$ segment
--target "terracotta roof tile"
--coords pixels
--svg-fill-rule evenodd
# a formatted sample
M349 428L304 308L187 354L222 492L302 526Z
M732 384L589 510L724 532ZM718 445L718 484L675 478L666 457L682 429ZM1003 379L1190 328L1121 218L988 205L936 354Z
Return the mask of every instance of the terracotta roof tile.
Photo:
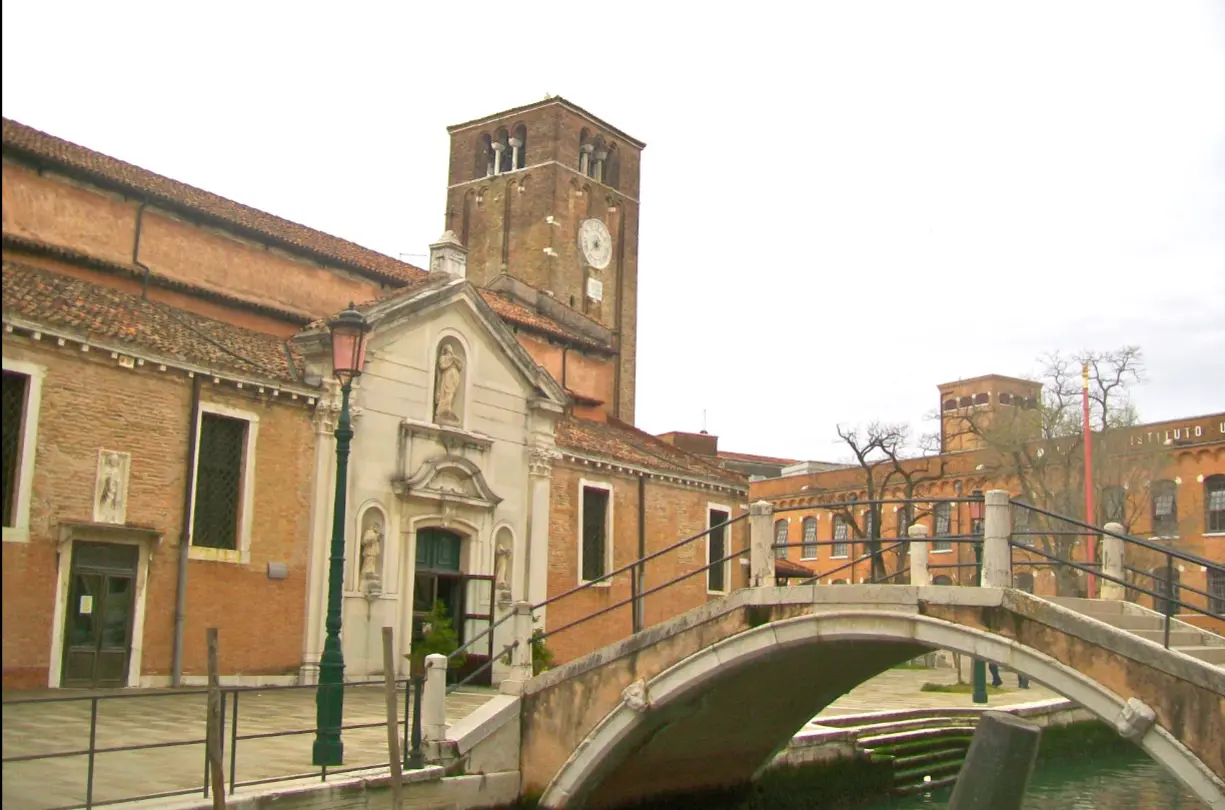
M788 465L798 463L797 460L760 455L719 450L717 454L718 458L724 458L730 460Z
M567 416L558 421L556 429L556 442L559 446L657 471L713 479L730 486L746 486L747 478L728 471L697 456L685 452L649 434L623 422L610 418L608 422L598 422Z
M779 558L775 560L775 575L779 577L797 578L815 576L815 572L807 567L786 559Z
M4 117L3 122L3 146L6 152L11 150L50 164L119 186L150 198L174 205L332 261L343 266L386 280L404 282L415 280L426 273L422 269L348 241L241 204L78 145Z
M18 317L33 324L123 346L142 349L171 361L178 360L221 372L227 371L266 380L302 384L291 369L287 344L279 338L150 301L131 294L39 268L8 261L3 262L3 316ZM300 369L300 359L295 352L293 362Z
M523 306L500 294L486 289L481 289L480 293L489 306L505 321L548 336L594 348L609 350L608 346L592 340L568 329L555 321Z

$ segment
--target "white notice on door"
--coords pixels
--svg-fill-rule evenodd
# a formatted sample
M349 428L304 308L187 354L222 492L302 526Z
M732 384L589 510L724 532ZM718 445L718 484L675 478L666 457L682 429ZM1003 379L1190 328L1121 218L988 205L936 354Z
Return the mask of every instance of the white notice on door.
M93 600L93 595L82 595L80 598L79 614L86 615L92 614Z

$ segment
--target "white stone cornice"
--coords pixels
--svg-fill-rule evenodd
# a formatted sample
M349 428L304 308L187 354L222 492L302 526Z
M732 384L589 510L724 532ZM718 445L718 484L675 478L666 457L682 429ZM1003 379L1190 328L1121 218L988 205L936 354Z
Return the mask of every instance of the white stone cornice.
M123 346L57 329L44 327L14 316L6 315L3 320L5 332L8 336L22 331L37 339L52 338L56 347L67 347L69 343L77 344L82 352L93 350L108 353L125 368L131 368L127 363L132 362L136 367L155 366L160 373L173 369L187 372L189 378L198 374L206 378L211 378L219 384L223 381L234 384L239 388L266 391L279 398L282 394L290 394L285 399L302 400L311 405L315 404L315 399L321 395L321 391L302 383L297 384L263 379L230 371L222 371L175 358L165 357L128 346Z

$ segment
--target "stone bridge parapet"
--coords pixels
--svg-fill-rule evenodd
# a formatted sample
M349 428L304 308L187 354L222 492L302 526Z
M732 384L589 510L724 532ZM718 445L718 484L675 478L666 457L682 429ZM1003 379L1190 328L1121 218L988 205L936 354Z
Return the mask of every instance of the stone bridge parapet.
M521 766L525 794L542 796L542 807L609 807L671 792L702 790L744 783L818 711L853 687L896 664L933 649L948 649L1006 665L1080 704L1134 740L1216 810L1225 810L1225 671L1041 599L1011 589L944 586L811 586L749 588L695 609L525 683L521 708Z

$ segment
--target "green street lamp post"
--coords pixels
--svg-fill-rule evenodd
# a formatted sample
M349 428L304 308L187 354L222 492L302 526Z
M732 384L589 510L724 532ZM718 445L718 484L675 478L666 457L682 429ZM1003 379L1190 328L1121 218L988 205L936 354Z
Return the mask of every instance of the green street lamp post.
M325 643L319 667L319 679L316 696L317 716L312 762L316 765L334 766L343 764L343 744L341 738L343 706L344 662L340 636L342 621L342 594L344 565L348 459L353 431L351 427L349 400L353 379L361 374L364 363L366 339L370 326L352 304L328 324L331 340L333 370L340 383L342 402L336 430L336 476L329 572Z
M970 502L969 507L973 531L976 536L973 545L975 560L975 586L982 587L982 564L984 532L982 530L983 522L984 502L981 493L974 492L975 499ZM988 704L987 685L987 667L986 662L979 658L974 658L972 666L972 701L976 704Z

